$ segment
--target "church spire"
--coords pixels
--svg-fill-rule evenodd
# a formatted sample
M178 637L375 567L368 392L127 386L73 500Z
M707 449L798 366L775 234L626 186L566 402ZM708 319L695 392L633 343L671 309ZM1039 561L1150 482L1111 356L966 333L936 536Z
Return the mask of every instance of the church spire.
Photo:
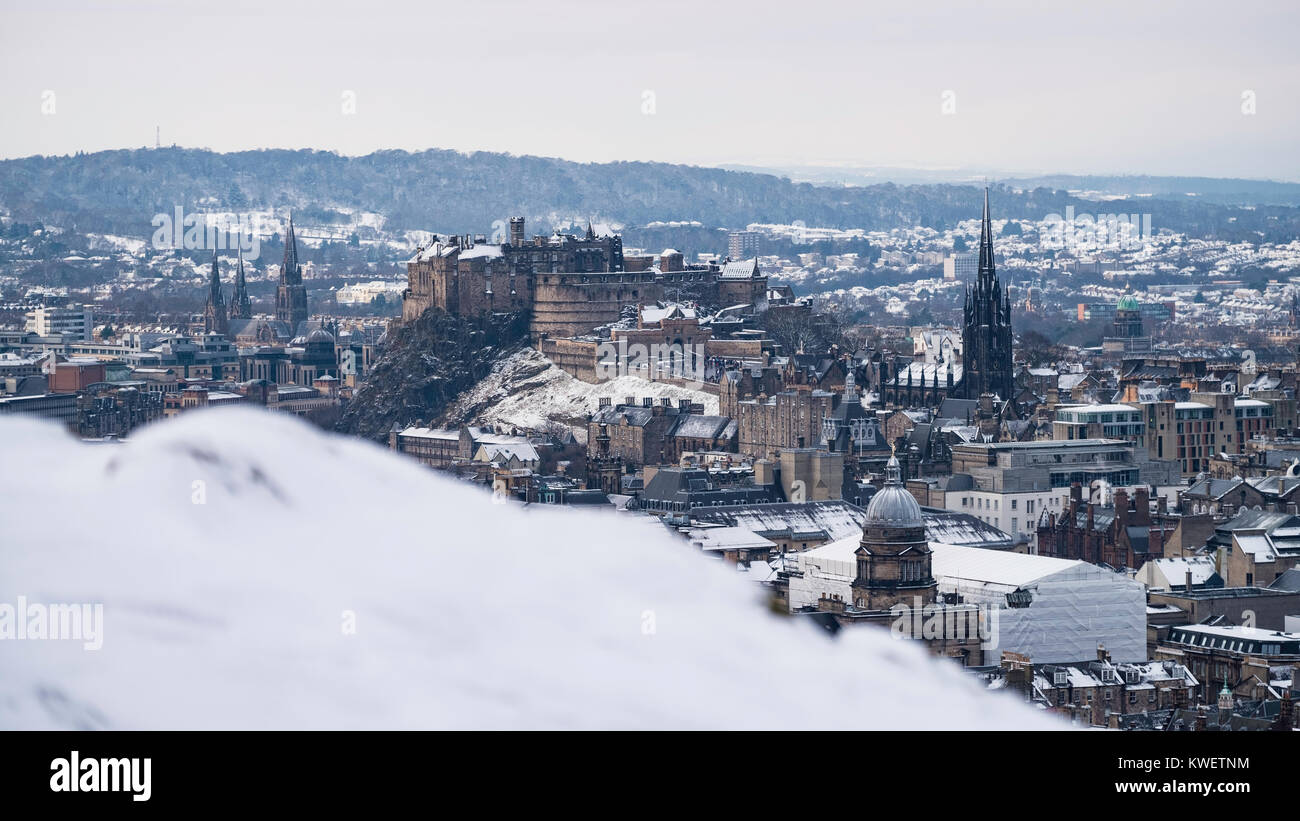
M280 279L282 284L295 285L301 283L301 273L298 261L295 233L293 223L292 213L290 212L288 226L284 243L285 247Z
M306 289L303 283L302 273L298 258L296 240L291 212L285 238L284 260L281 268L279 285L276 295L276 320L288 322L291 335L299 333L301 324L308 318L308 305Z
M205 310L204 321L204 329L206 333L219 333L224 335L228 328L228 317L221 288L217 250L214 249L212 264L209 281L209 293Z
M244 265L242 257L242 250L240 250L238 256L237 270L234 289L230 306L230 318L251 319L251 301L247 292Z
M981 284L987 279L992 279L995 269L988 187L984 192L984 200L979 251L978 273Z

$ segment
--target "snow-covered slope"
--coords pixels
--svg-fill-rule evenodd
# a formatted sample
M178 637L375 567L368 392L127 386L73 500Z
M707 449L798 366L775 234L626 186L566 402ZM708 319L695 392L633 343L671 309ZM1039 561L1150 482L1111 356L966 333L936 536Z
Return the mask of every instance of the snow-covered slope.
M638 403L645 397L677 399L688 399L704 406L704 414L718 414L719 397L701 391L627 375L597 385L584 382L563 371L537 350L529 348L518 352L500 362L486 378L460 396L444 415L445 423L451 425L466 424L501 425L540 430L550 420L580 427L575 433L583 434L588 414L598 409L600 398L605 397L617 403L632 395Z
M127 445L86 445L43 423L0 420L0 603L103 603L103 647L87 651L79 641L0 640L0 728L766 728L1016 728L1053 726L1045 716L1003 696L983 692L959 670L878 629L849 630L831 642L808 625L765 613L753 583L702 557L643 517L493 504L490 495L449 480L369 444L321 434L288 416L247 410L195 411L146 429Z

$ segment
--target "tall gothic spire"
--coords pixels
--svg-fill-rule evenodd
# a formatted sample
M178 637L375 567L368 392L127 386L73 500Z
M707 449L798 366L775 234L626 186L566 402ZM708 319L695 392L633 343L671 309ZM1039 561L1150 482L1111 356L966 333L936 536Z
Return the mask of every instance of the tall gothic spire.
M217 250L214 249L212 264L209 281L209 293L205 309L204 322L204 332L225 334L228 329L228 316L221 288Z
M234 289L230 306L230 316L234 318L251 319L251 301L247 292L243 259L241 249L238 256L237 271Z
M995 269L988 187L984 192L984 200L979 251L978 272L979 278L982 284L986 279L992 279Z
M296 237L291 213L285 239L284 259L280 274L280 279L276 294L276 304L275 315L277 320L289 323L290 333L297 334L301 325L308 317L308 301L297 253Z
M209 301L215 305L224 306L224 301L221 288L219 269L219 263L217 251L214 248L209 281Z
M977 282L967 288L963 313L963 371L958 394L966 399L976 399L985 393L993 393L1005 400L1014 396L1011 318L1009 296L996 275L989 191L986 187L982 217Z
M294 230L292 214L290 213L288 225L284 243L285 244L284 255L280 278L281 284L295 285L301 283L301 273L298 261L295 232Z

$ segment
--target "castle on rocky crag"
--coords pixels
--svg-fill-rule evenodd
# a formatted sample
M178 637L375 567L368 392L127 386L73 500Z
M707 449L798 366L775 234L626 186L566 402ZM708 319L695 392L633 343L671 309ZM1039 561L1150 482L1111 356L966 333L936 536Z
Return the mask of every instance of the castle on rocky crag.
M754 259L724 264L686 265L682 254L670 248L657 255L625 255L620 235L597 234L589 224L584 236L558 233L526 239L524 217L511 217L507 243L488 243L483 235L436 237L408 261L408 286L403 295L403 322L417 317L427 308L436 306L458 316L477 316L497 312L530 311L533 338L577 336L620 319L624 308L683 298L719 305L759 305L767 299L767 282Z

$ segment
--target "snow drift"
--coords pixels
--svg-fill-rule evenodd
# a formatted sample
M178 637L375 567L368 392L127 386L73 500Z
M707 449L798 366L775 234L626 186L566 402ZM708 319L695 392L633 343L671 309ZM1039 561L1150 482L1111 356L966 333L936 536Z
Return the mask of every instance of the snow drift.
M283 728L1020 728L1056 726L1041 714L1000 694L984 692L960 670L876 629L847 630L829 641L808 624L766 613L754 586L732 570L706 560L645 517L494 504L489 494L442 477L367 443L319 433L291 417L248 410L198 411L148 427L126 445L83 445L51 425L21 420L0 420L0 517L0 602L103 603L103 649L86 650L79 641L0 639L0 728L116 729Z

